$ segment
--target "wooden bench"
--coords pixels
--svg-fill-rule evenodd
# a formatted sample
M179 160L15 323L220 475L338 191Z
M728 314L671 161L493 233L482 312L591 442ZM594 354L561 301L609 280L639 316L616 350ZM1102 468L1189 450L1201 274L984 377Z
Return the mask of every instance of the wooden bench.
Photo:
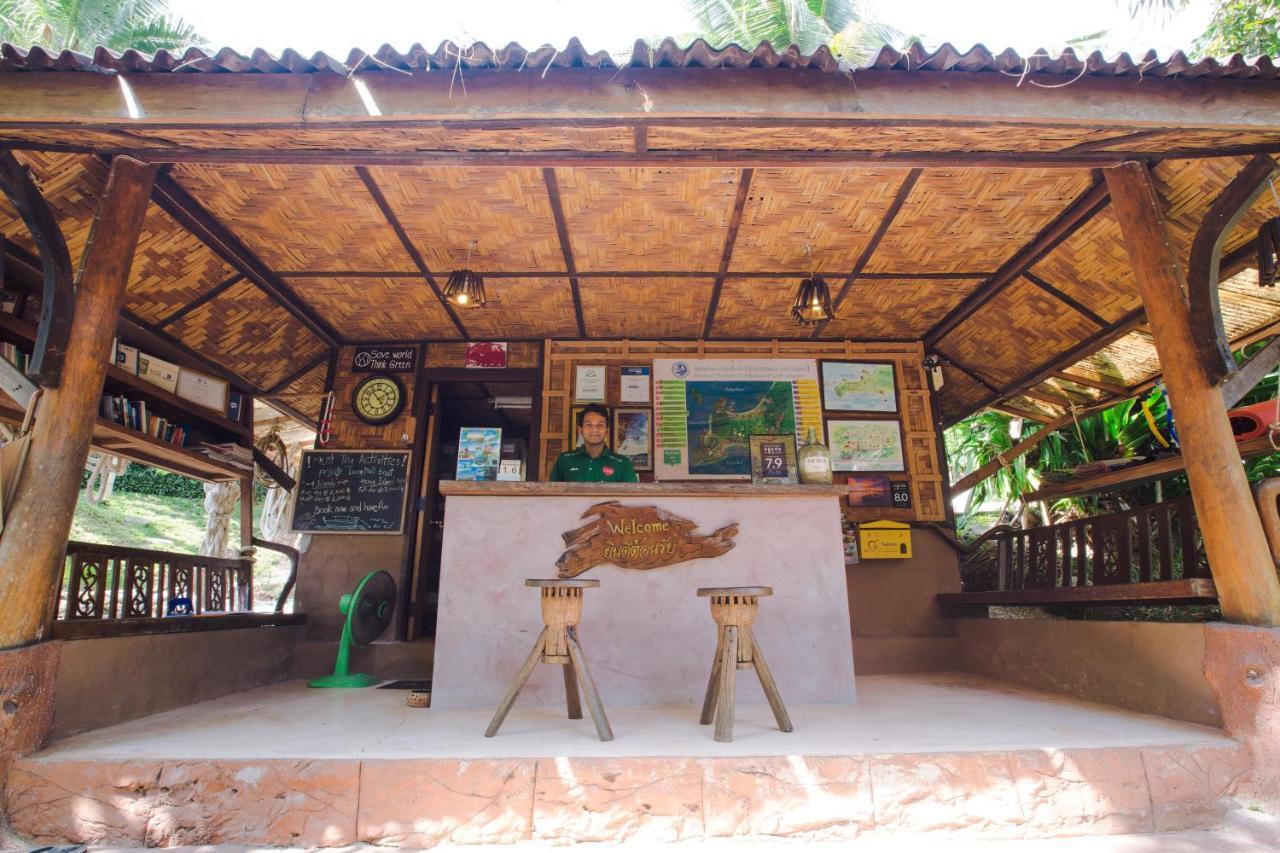
M990 606L1072 606L1142 604L1158 605L1215 603L1217 599L1216 587L1210 578L1193 578L1182 580L1077 586L1057 588L1050 587L1000 591L983 591L937 594L943 616L950 618L987 618Z

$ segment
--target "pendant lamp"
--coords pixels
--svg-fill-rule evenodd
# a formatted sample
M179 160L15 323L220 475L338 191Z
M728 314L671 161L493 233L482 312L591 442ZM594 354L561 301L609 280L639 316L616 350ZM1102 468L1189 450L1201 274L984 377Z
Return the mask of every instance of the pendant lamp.
M447 301L460 308L472 308L484 306L486 300L483 277L469 268L472 248L476 245L476 241L469 241L466 265L463 269L457 270L450 274L444 289L444 295Z
M801 281L791 311L793 317L801 324L813 324L834 318L829 287L823 278L815 273ZM812 269L812 246L806 243L805 248Z

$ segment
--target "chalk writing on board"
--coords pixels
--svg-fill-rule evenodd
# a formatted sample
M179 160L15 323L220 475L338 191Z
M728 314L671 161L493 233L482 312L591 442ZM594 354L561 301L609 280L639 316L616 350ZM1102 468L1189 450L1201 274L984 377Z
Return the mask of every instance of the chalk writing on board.
M298 495L295 507L293 529L298 532L369 532L386 533L399 532L402 528L409 452L405 451L304 451L298 483Z

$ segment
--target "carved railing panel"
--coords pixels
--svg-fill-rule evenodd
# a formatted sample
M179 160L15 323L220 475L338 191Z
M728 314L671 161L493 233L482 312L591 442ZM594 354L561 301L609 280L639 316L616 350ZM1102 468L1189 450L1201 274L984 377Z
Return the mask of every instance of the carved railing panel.
M67 548L66 568L56 611L60 620L144 619L166 617L173 607L182 612L189 606L191 614L247 612L252 608L252 560L228 559L70 541Z
M996 579L996 591L1063 588L1205 578L1211 577L1189 496L1157 504L1028 530L1004 529L992 535L997 570L974 573ZM966 566L975 559L991 560L993 551L989 548L966 559Z

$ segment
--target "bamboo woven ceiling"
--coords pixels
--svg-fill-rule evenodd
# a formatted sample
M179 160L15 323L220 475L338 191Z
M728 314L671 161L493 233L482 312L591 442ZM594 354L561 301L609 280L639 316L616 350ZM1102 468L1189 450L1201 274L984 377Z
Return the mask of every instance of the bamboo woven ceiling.
M125 306L131 320L229 371L250 387L309 413L335 345L360 342L575 338L923 341L947 368L939 402L946 422L992 403L1046 420L1149 383L1160 373L1118 226L1096 167L1100 156L1149 162L1162 196L1172 243L1185 264L1196 229L1217 196L1252 155L1280 152L1280 128L1251 131L1055 123L820 119L773 114L718 119L482 120L379 121L342 126L143 124L104 120L76 123L5 121L0 109L0 145L15 148L51 204L78 263L113 154L149 155L165 162L137 252ZM1258 224L1280 214L1273 194L1263 194L1226 241L1220 297L1226 331L1235 343L1258 338L1280 324L1280 299L1250 281ZM818 327L796 325L787 314L797 283L815 271L831 281L837 318ZM438 289L466 259L487 278L488 305L458 311L442 303ZM35 247L13 210L0 201L0 234L29 262ZM1254 86L1275 86L1268 67L1226 64L1213 73L1165 66L1166 75L1254 76ZM27 55L4 46L5 68L85 69L85 62ZM835 73L821 57L789 66L779 58L775 73ZM224 72L273 70L236 64L220 53ZM682 67L692 83L712 70L689 67L692 47ZM999 68L964 72L1001 76Z

